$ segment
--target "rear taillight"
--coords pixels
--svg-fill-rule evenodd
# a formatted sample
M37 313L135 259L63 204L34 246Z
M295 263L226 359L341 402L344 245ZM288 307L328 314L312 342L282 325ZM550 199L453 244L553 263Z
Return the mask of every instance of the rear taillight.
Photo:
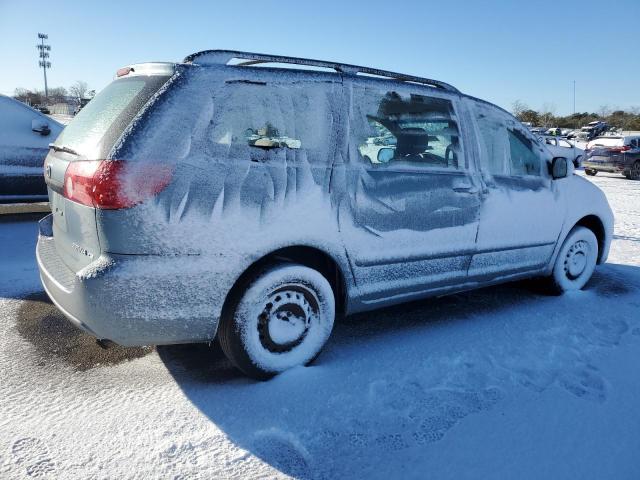
M97 160L95 161L77 161L69 163L65 173L63 195L68 199L81 204L102 209L115 209L128 208L143 202L159 193L170 183L174 167L164 164L138 163L131 163L119 160Z
M611 153L612 152L619 153L627 151L631 149L632 148L628 145L623 145L625 146L618 147L614 147L610 148Z

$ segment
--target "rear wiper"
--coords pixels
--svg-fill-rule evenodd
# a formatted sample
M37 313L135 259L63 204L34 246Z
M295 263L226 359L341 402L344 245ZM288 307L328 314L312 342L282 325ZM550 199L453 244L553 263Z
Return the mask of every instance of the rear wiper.
M59 151L72 154L78 156L79 154L74 150L69 147L65 146L59 146L52 143L50 145L49 143L49 148L54 150L55 151Z

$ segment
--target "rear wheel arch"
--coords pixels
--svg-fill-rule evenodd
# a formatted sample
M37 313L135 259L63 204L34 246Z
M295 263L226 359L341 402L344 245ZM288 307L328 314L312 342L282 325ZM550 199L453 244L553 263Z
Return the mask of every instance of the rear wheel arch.
M346 311L347 299L347 284L343 269L335 259L324 251L315 247L299 245L281 248L265 255L250 265L237 279L227 294L222 310L224 312L233 305L233 300L238 294L257 273L269 265L279 262L286 262L304 265L317 271L325 277L331 286L334 294L336 305L336 315L344 315Z
M574 226L582 226L587 228L593 232L596 237L598 244L598 264L600 264L602 260L606 238L606 231L604 225L602 221L598 216L594 215L587 215L579 220Z

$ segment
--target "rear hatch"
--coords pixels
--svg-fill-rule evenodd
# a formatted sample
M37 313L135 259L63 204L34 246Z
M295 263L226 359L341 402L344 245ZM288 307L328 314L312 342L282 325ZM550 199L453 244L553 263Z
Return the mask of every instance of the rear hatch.
M62 260L69 268L76 272L98 258L101 252L96 223L96 206L102 208L92 197L96 188L91 182L92 176L100 172L104 165L116 165L109 155L135 117L174 73L174 64L140 64L118 70L118 77L86 105L70 123L52 145L45 161L45 174L53 219L53 233L56 249Z
M586 150L586 159L588 162L605 164L615 163L623 158L624 147L624 138L620 137L602 137L591 140L587 145Z

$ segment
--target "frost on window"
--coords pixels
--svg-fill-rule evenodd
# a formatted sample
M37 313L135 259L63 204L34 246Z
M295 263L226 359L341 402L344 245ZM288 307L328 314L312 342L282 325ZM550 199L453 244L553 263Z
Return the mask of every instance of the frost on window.
M382 92L370 88L354 87L353 114L351 125L351 137L356 143L359 156L369 164L380 166L391 163L405 163L435 168L464 168L464 162L461 155L459 131L452 103L445 99L412 94L403 96L395 92Z
M249 146L266 149L273 148L288 148L297 149L301 147L301 141L281 135L278 129L268 122L265 126L256 130L249 128L246 132L246 139Z
M532 141L519 131L515 130L509 129L510 157L511 175L519 176L524 175L540 175L540 157L534 151Z
M476 118L479 131L479 141L481 149L481 167L487 172L493 175L509 175L509 152L510 148L508 143L507 130L500 116L492 115L488 108L478 105L476 109Z
M224 157L243 158L259 161L281 158L290 158L297 151L302 150L307 159L312 162L320 162L327 161L327 153L333 144L334 134L330 129L334 123L331 102L332 85L325 83L304 83L274 84L239 82L228 82L214 95L214 113L209 138L213 157L218 158Z
M475 103L474 108L479 137L481 166L484 171L493 175L509 175L513 176L534 175L540 175L541 158L537 151L537 147L529 136L518 127L517 122L495 108Z

